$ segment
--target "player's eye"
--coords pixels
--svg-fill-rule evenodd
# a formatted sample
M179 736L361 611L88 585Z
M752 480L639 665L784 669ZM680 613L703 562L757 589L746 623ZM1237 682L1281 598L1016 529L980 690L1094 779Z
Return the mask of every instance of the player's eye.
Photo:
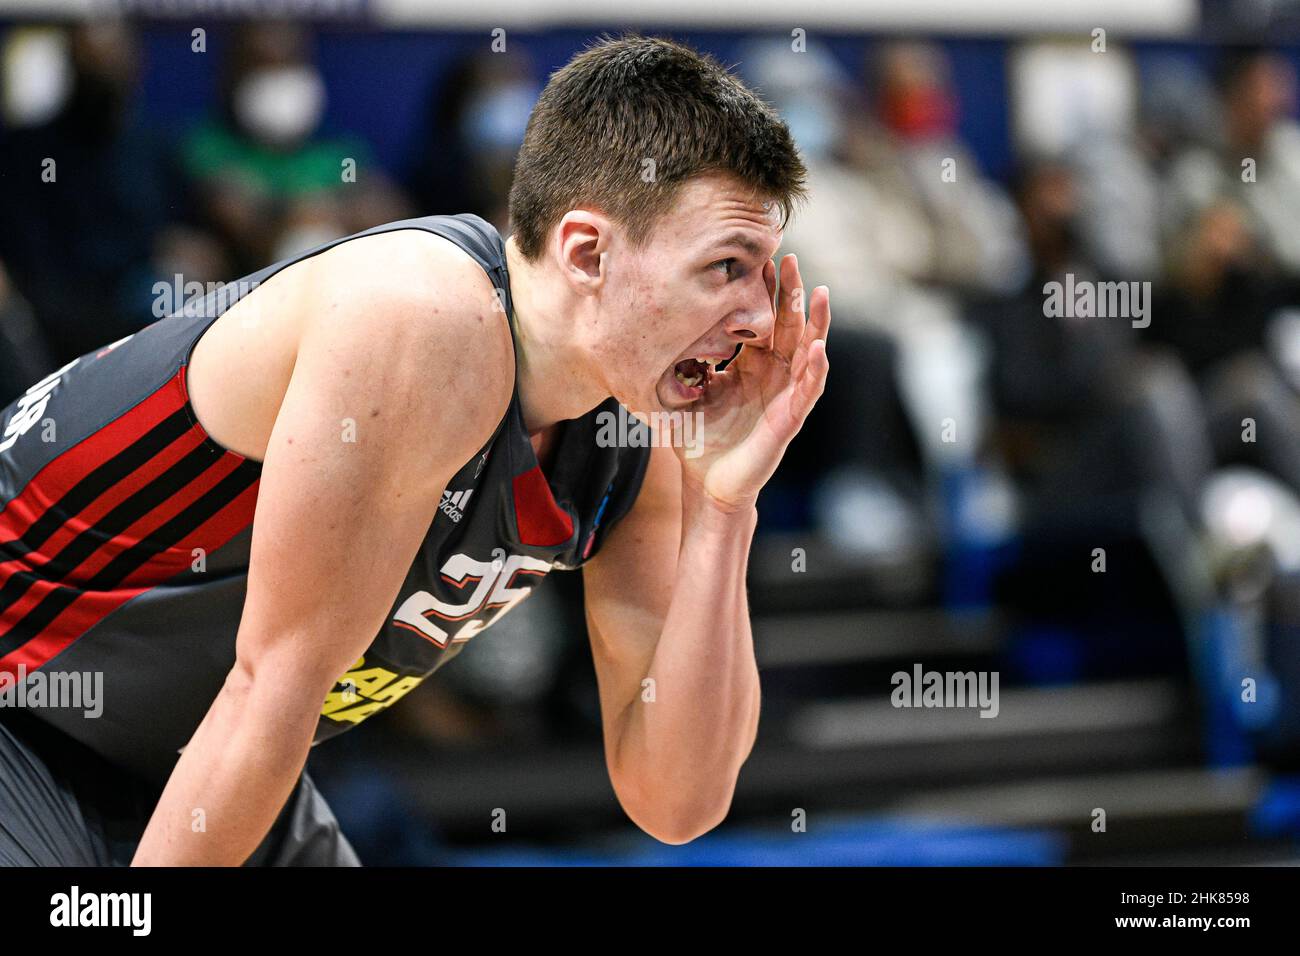
M720 260L712 264L710 267L722 272L730 278L735 278L737 274L733 268L738 262L737 258L732 257L722 260Z

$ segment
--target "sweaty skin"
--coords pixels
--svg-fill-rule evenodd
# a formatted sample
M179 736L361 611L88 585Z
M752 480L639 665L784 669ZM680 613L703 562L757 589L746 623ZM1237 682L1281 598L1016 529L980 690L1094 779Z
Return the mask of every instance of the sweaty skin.
M510 239L506 244L517 335L514 348L488 275L455 245L430 234L402 231L354 240L283 270L216 320L194 349L187 382L197 418L215 441L263 464L236 665L174 769L132 865L239 865L264 838L303 768L322 701L335 680L373 639L401 584L449 479L489 436L507 407L518 370L522 409L543 467L556 422L580 416L613 394L634 414L682 410L704 415L704 453L694 458L669 443L654 447L638 501L584 568L587 618L601 700L606 761L614 791L631 820L664 843L687 843L723 820L757 731L760 697L744 583L758 495L825 386L829 296L824 286L805 298L794 256L772 263L781 235L770 207L724 174L709 174L683 185L676 206L638 250L600 209L581 207L564 214L539 261L526 263ZM674 365L686 357L730 356L740 344L746 348L693 402L676 387ZM355 444L338 441L338 422L362 409L368 424ZM198 808L204 810L205 831L191 828Z

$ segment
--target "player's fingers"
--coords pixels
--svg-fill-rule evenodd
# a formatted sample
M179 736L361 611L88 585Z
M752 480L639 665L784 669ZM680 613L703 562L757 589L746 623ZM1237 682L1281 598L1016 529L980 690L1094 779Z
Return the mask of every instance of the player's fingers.
M824 391L829 369L825 340L814 340L808 351L808 355L803 376L797 380L795 399L793 407L797 420L802 423Z
M815 288L810 296L809 311L809 319L803 335L804 340L809 342L815 339L826 340L831 319L829 303L829 288L823 285Z
M796 380L803 375L810 347L813 342L819 340L825 342L830 321L829 300L829 291L827 286L818 286L813 291L810 298L809 309L810 317L803 330L802 337L792 362L791 374Z
M792 360L804 330L804 294L795 254L788 254L782 258L780 266L780 280L777 301L776 321L773 338L773 348L776 353L788 360Z
M774 348L780 324L778 293L777 265L772 259L765 261L762 268L763 278L773 316L772 328L768 338L759 347L767 349Z

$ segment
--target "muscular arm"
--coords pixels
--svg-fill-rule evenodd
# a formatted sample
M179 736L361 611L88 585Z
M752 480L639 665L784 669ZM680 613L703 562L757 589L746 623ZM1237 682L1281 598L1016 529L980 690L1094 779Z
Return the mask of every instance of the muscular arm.
M779 270L774 262L765 263L761 277L772 316L771 330L710 379L708 400L697 403L704 420L721 426L701 456L679 456L668 445L653 446L646 480L635 504L585 570L588 622L600 692L607 764L616 793L626 812L640 827L666 843L684 843L718 825L729 808L739 770L754 744L760 707L760 693L745 592L745 573L757 517L756 498L823 391L829 368L824 345L830 322L829 289L817 287L810 298L810 317L805 320L802 282L794 256L785 256ZM644 679L654 680L654 701L641 691Z
M235 665L179 760L137 850L132 865L239 865L258 847L284 804L303 768L325 695L379 632L426 532L446 482L490 433L509 398L509 333L498 320L504 346L490 328L490 282L476 266L468 268L401 233L347 243L316 258L290 305L306 314L289 383L268 438L254 522L247 597L238 633ZM355 421L355 441L345 440L347 420ZM200 809L205 827L192 826Z
M682 481L681 468L671 448L655 446L638 501L584 570L587 618L600 693L607 763L613 787L626 813L641 828L665 843L682 844L715 827L727 814L741 765L752 749L758 726L760 692L745 590L745 573L757 515L753 505L727 512ZM653 702L642 686L645 678L653 679Z

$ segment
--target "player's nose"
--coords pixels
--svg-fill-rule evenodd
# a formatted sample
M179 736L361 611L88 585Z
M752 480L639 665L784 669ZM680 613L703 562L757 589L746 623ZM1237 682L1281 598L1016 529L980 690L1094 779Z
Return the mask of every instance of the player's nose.
M756 281L749 282L744 303L729 315L724 324L724 329L733 340L743 343L748 342L763 341L771 336L775 319L770 295L760 273L755 273Z

